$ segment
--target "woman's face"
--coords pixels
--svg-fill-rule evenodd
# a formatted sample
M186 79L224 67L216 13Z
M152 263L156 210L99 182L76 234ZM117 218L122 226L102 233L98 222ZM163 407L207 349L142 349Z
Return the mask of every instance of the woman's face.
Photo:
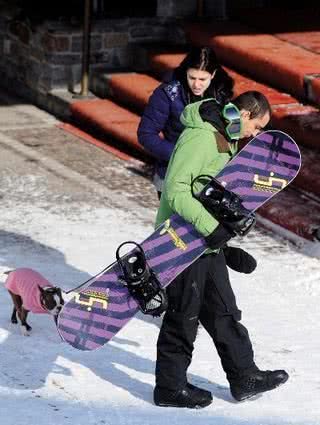
M202 96L207 88L208 88L214 76L215 71L212 75L209 72L193 68L189 68L187 71L187 79L188 85L193 94L197 96Z

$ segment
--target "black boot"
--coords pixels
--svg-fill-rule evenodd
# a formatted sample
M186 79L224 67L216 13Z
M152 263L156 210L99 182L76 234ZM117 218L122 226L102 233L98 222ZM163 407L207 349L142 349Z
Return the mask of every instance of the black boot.
M286 371L282 370L268 371L262 371L258 370L242 377L234 380L230 380L230 388L232 396L238 401L242 401L250 398L260 393L272 390L284 383L288 380L289 376Z
M211 392L202 388L196 386L190 383L187 383L187 388L189 388L194 391L200 395L210 398L212 401L212 396Z
M202 408L207 406L211 404L212 400L212 396L210 392L197 387L191 384L187 384L185 388L178 390L170 390L156 386L154 390L154 402L157 406L168 407L177 407L198 408Z

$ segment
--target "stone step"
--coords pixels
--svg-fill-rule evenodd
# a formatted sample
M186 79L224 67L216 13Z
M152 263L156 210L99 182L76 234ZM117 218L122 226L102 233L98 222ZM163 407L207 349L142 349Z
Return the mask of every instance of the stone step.
M280 39L296 45L308 50L320 54L320 30L319 26L320 16L320 7L305 7L297 9L287 7L283 10L276 7L269 7L264 9L262 14L260 9L247 9L246 13L238 14L237 21L249 26L257 29L261 32L265 32L272 34Z
M301 105L292 96L257 82L230 69L226 68L235 81L235 95L247 90L259 90L267 96L273 108L273 126L286 132L293 136L300 146L303 160L301 171L293 184L298 187L320 195L320 170L318 166L320 158L320 151L313 151L310 147L318 146L317 135L314 126L320 131L320 117L318 112L314 112L314 107ZM136 111L140 114L145 106L150 95L160 81L146 74L136 73L125 73L105 74L101 73L95 76L98 95L105 97L110 96L116 104L125 105ZM108 100L105 106L101 100L99 104L99 119L95 119L94 115L96 110L93 106L86 113L87 121L89 112L91 122L99 126L107 133L136 149L138 145L136 134L140 116L131 112L126 119L126 108L121 109ZM150 64L155 73L165 73L180 63L184 56L180 52L176 55L172 53L158 53L150 58ZM109 120L108 112L101 116L100 110L110 109L112 105L115 109L115 114L121 115L123 123L131 121L131 127L126 129L128 137L124 138L123 125L115 126L114 122ZM134 133L129 137L130 130ZM82 110L87 108L82 105ZM311 121L306 126L307 120Z
M91 89L95 94L97 96L101 98L110 98L118 104L126 106L141 114L149 98L153 91L160 83L160 81L146 74L136 73L129 72L131 73L114 73L110 74L104 73L95 73L92 79L91 85Z
M149 157L149 155L138 142L137 137L137 128L140 120L140 116L120 106L114 102L108 99L95 99L91 100L78 100L73 102L70 106L71 114L73 118L73 122L78 124L80 127L84 126L91 131L95 132L96 130L100 135L105 134L119 141L128 147L129 146L133 152L136 151L140 153L144 158Z
M190 43L196 45L209 45L213 47L222 63L244 72L261 81L285 91L301 99L305 99L308 94L305 88L306 78L311 75L320 75L320 56L317 51L307 50L302 46L286 41L267 32L257 32L256 28L235 22L229 22L192 23L186 24L185 30ZM318 97L315 93L310 101Z
M302 191L298 192L290 186L275 197L268 201L268 203L258 209L257 213L266 219L286 230L293 233L302 238L311 241L320 241L320 199Z
M314 239L314 233L320 226L319 220L320 204L318 197L320 193L319 175L320 171L317 166L319 159L318 141L320 116L318 110L310 105L303 105L293 96L253 80L246 75L240 74L230 68L226 68L235 80L235 93L238 94L244 91L253 89L261 91L268 97L273 109L273 126L291 134L299 143L301 148L303 161L302 168L298 176L290 187L259 210L259 214L266 219L310 241ZM72 114L78 120L83 120L94 127L98 127L107 134L147 156L149 156L138 143L136 133L142 111L152 92L165 74L180 63L184 56L183 52L173 53L163 53L158 51L149 58L151 72L153 76L137 72L131 73L100 74L95 76L93 86L96 94L107 99L100 99L74 102L71 108ZM295 187L299 188L300 192L296 191Z
M272 125L277 128L291 135L301 145L319 150L320 130L320 113L319 109L311 105L303 104L296 98L289 94L254 80L247 75L235 71L236 67L232 68L223 66L231 75L235 81L235 94L237 95L246 90L256 90L260 91L266 95L272 107L273 111ZM151 57L150 62L153 72L163 74L179 64L183 57L180 52L176 55L172 54L157 54L155 60ZM313 84L319 84L319 99L320 97L320 79Z

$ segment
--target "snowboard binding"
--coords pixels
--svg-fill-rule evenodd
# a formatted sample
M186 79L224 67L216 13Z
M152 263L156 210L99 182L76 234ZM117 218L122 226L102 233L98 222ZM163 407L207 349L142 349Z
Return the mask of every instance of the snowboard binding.
M256 220L255 215L252 211L248 210L242 205L242 201L240 197L232 192L226 189L215 179L208 175L200 175L191 182L191 189L193 197L203 204L204 207L224 226L235 235L244 236L248 233L255 224ZM196 192L194 187L196 183L201 184L203 188L198 192Z
M129 292L135 299L138 303L139 307L144 314L148 314L154 316L160 316L167 308L168 304L167 295L164 289L161 288L159 282L154 273L148 266L143 248L135 242L131 241L128 241L121 244L116 251L116 259L122 273L120 277L121 282L127 287ZM122 257L120 257L120 251L123 245L133 244L136 248Z

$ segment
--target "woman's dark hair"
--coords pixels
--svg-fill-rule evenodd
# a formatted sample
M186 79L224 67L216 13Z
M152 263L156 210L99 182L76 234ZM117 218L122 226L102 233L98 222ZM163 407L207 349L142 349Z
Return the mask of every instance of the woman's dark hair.
M255 91L248 91L241 94L231 101L236 105L239 110L244 109L250 112L250 119L264 116L268 112L271 117L272 112L271 107L268 100L261 92Z
M215 71L215 75L205 92L204 96L205 98L212 97L216 99L216 101L223 105L231 100L233 96L233 91L234 81L221 66L213 49L209 47L193 47L180 64L174 71L173 75L175 79L179 80L187 91L189 91L187 80L187 70L191 68L209 72L211 75Z

